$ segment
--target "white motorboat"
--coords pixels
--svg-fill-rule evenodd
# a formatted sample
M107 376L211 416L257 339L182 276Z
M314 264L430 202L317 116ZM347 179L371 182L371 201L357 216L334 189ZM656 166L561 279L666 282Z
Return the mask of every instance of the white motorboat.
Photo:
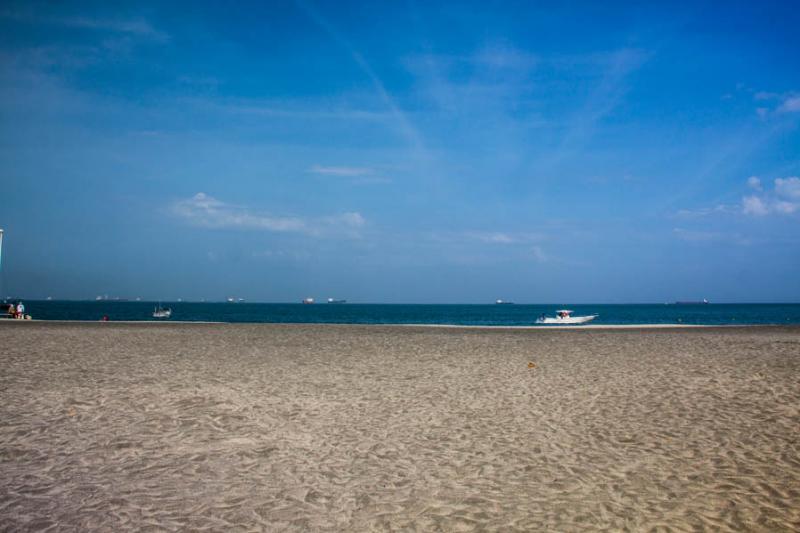
M577 324L582 324L587 323L593 320L598 316L598 314L582 316L572 316L573 311L569 310L556 310L556 317L548 317L543 315L536 320L536 324L560 324L564 325Z
M164 308L159 305L154 309L153 315L152 313L153 318L171 318L171 308Z

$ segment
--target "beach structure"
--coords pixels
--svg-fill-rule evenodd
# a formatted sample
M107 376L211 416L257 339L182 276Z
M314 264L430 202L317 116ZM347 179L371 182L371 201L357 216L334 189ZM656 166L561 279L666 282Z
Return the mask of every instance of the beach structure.
M25 313L24 304L20 301L16 303L12 302L8 312L10 318L26 319L31 320L31 315ZM0 280L2 280L2 250L4 231L0 228ZM0 283L0 293L1 295L4 288L2 283ZM16 305L16 312L11 312L15 309L14 305ZM5 299L3 299L4 307L5 305Z
M0 299L3 299L2 295L5 288L2 282L3 281L2 270L2 252L3 238L4 232L2 228L0 228Z

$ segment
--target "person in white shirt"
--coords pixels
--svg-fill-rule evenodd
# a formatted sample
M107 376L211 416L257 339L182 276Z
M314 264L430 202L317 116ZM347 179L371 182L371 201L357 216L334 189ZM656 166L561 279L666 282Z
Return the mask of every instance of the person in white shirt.
M23 319L25 315L24 314L25 309L24 304L20 301L17 306L17 318Z

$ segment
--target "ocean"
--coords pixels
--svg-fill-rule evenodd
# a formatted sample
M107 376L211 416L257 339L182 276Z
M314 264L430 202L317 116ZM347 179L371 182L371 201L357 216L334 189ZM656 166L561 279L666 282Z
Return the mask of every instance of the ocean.
M770 324L800 324L800 304L709 304L705 305L659 304L514 304L510 305L416 304L335 304L319 303L310 305L279 303L237 303L163 302L164 307L172 307L171 321L198 321L248 323L334 323L357 324L436 324L513 326L532 325L539 315L555 316L555 309L573 309L575 315L600 314L591 324L676 324L721 325ZM26 301L26 312L36 319L57 320L98 320L107 315L109 320L142 321L151 320L156 302L87 301Z

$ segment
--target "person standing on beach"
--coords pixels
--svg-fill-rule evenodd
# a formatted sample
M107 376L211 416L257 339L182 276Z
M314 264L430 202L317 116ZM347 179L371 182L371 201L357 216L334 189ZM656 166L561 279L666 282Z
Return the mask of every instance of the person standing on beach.
M17 314L16 318L20 319L24 318L24 313L25 309L24 305L22 301L20 301L17 305L16 312L17 310Z

